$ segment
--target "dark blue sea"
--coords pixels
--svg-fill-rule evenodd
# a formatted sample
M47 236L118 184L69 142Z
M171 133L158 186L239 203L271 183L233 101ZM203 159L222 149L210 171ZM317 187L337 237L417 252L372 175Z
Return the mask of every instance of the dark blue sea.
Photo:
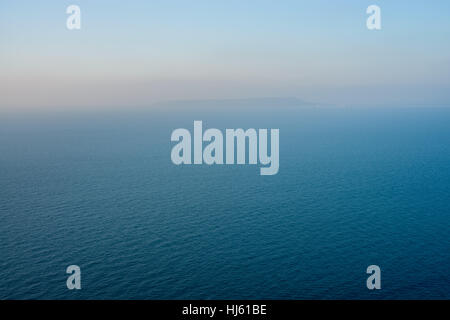
M113 111L90 111L4 112L0 114L0 299L450 299L450 109L434 107L359 108L315 107L277 108L124 109ZM171 161L171 132L178 127L193 130L193 120L202 120L205 128L280 128L280 170L276 176L260 176L259 165L174 166ZM73 263L81 268L81 290L68 290L66 268ZM368 290L366 268L374 264L381 267L381 290Z

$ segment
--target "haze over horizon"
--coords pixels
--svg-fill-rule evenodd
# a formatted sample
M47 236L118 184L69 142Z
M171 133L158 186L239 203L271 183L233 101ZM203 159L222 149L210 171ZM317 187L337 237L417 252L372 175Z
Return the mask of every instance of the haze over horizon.
M177 100L238 99L266 97L296 97L319 104L348 105L450 105L450 21L446 18L450 8L449 1L350 1L330 3L322 0L313 2L302 1L260 2L229 1L225 3L206 1L185 2L181 1L135 1L131 4L118 1L63 1L56 3L48 0L24 6L23 1L5 0L0 5L0 109L17 109L126 108L132 106L151 106L160 101ZM366 27L366 7L374 2L382 9L382 31L369 31ZM65 9L73 3L81 7L81 30L67 30Z

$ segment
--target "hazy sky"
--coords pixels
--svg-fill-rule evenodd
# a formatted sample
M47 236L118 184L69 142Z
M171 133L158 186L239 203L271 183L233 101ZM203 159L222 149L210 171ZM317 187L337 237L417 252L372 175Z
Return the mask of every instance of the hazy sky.
M450 104L450 0L421 1L337 0L322 1L208 0L114 1L110 0L36 1L2 0L0 4L0 108L50 108L141 106L168 99L205 99L294 96L307 100L332 104ZM366 9L371 3L381 6L382 31L369 31L366 27ZM67 30L66 25L66 7L75 3L81 7L81 30Z

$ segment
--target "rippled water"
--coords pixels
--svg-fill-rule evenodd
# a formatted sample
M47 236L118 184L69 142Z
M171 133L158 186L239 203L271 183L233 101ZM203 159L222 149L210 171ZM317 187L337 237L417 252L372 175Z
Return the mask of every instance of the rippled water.
M286 108L281 110L217 111L195 110L172 112L152 111L36 114L30 115L6 114L0 117L0 298L27 299L314 299L374 299L450 298L450 109L430 108L372 109ZM259 176L259 166L175 166L170 162L171 131L182 126L192 131L193 120L202 120L207 128L280 128L280 172L274 176ZM372 264L380 265L382 272L382 291L369 291L366 287L366 267ZM67 290L65 268L72 264L80 265L82 272L82 290Z

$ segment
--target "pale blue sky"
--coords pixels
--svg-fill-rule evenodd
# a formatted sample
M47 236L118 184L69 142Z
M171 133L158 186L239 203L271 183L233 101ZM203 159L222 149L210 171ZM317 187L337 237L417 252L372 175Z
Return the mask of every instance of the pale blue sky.
M450 2L446 0L426 1L366 1L362 0L270 1L231 0L223 1L131 1L36 1L2 0L0 7L0 108L15 108L52 107L59 108L151 105L155 101L177 99L243 98L273 96L292 96L329 104L434 104L450 104ZM382 12L382 31L369 31L366 27L366 7L371 4L380 5ZM81 7L82 29L71 31L66 29L66 6L76 4Z

